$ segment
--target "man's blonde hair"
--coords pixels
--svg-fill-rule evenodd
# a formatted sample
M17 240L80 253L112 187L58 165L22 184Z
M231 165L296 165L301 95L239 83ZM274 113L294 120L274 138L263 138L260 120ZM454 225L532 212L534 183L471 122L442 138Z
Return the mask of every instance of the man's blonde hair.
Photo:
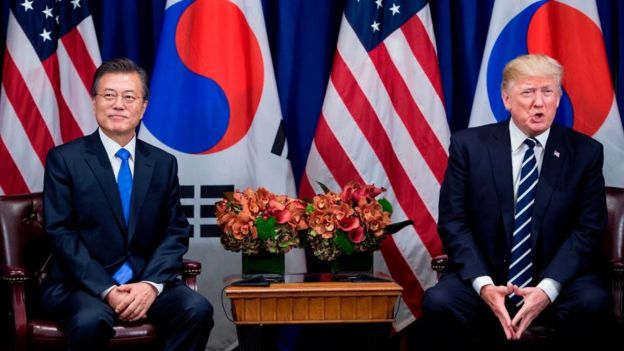
M551 76L555 78L558 93L561 94L561 84L563 77L563 66L556 60L548 56L540 54L528 54L517 57L506 64L503 71L503 77L501 85L502 92L506 90L512 82L524 77L547 76Z

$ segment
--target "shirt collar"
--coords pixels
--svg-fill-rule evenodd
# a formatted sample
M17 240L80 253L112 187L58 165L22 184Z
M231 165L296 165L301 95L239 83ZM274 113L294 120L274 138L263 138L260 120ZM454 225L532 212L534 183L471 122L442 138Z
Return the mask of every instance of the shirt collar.
M122 148L118 143L110 138L99 128L98 130L100 138L103 144L109 159L114 159L117 151ZM130 158L134 159L135 150L136 146L136 134L124 147L130 154Z
M516 125L512 118L511 120L510 118L509 127L511 144L511 148L512 152L518 150L523 144L525 139L530 138L522 132ZM539 145L543 148L545 148L548 138L550 131L549 127L547 130L540 134L534 137L538 141L538 145Z

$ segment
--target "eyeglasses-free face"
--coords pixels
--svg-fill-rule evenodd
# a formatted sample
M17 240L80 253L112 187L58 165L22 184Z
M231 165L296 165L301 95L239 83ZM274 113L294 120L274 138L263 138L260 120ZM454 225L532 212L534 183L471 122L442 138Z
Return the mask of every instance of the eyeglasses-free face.
M526 135L530 137L536 136L544 132L552 125L561 96L557 84L555 77L549 76L528 76L526 77L521 77L510 83L506 90L502 92L503 103L510 114L517 127Z
M100 79L97 89L98 93L93 98L93 108L97 122L102 131L109 137L114 140L121 146L125 146L130 139L135 135L135 130L142 118L148 102L143 98L144 94L141 83L140 76L136 73L106 73Z

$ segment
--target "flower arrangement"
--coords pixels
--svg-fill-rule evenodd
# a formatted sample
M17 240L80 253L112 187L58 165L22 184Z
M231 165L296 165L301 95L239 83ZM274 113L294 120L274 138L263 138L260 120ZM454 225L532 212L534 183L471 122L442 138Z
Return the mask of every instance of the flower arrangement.
M281 254L299 246L309 246L315 256L324 261L334 261L339 257L359 253L371 252L380 248L384 239L413 222L409 220L391 224L392 206L385 198L375 199L386 190L372 185L350 182L338 193L330 191L326 186L320 183L325 193L316 195L306 202L283 195L276 195L261 187L254 191L250 188L225 194L223 199L215 204L215 211L218 224L222 231L221 242L225 249L237 252L242 250L243 258L265 253Z
M276 195L262 187L254 191L249 188L243 191L236 191L232 193L226 193L224 199L216 203L215 210L218 224L222 230L221 243L228 251L241 251L247 255L255 255L262 251L273 253L284 253L299 245L299 232L308 228L305 218L305 203L301 200L283 195Z
M356 182L349 182L340 193L331 192L325 185L320 184L326 193L316 195L306 207L307 220L309 228L307 232L307 242L316 258L326 261L332 261L343 255L349 255L355 252L367 252L379 249L387 234L391 234L412 223L411 221L405 221L391 225L392 206L385 198L375 199L378 195L384 192L385 188L378 188L373 185L366 185Z

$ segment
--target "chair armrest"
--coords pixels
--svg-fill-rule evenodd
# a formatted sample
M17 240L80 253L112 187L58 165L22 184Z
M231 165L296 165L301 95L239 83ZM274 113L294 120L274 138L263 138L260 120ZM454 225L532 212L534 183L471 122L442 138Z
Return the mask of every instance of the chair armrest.
M181 274L184 281L187 286L197 292L197 287L196 278L201 272L201 263L197 261L189 259L183 259L183 268Z
M624 322L624 261L619 260L611 262L611 286L615 312L616 316L620 322Z
M25 296L25 286L29 279L28 274L26 269L20 267L3 264L0 264L0 281L8 284L10 296L10 312L13 318L13 322L15 330L15 342L16 350L26 350L27 340L27 320Z
M447 266L448 264L448 256L446 255L440 255L432 258L431 262L431 266L433 270L437 272L438 274L442 273Z
M21 284L25 283L28 279L28 275L26 269L20 267L9 265L4 264L0 264L0 279L10 284Z

